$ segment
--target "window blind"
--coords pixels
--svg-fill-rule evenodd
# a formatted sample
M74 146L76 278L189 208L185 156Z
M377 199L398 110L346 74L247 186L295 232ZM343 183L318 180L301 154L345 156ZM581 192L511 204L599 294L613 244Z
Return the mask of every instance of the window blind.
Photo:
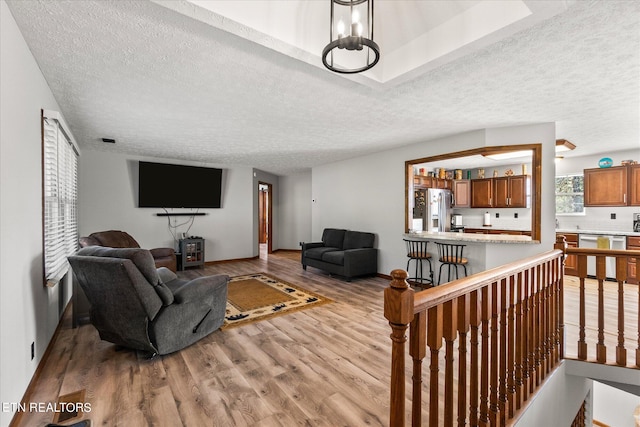
M78 184L77 180L78 152L72 137L59 113L43 111L42 125L43 137L43 181L44 215L43 221L44 229L44 273L47 286L55 286L64 276L70 267L66 257L74 253L77 249L78 236L77 209Z

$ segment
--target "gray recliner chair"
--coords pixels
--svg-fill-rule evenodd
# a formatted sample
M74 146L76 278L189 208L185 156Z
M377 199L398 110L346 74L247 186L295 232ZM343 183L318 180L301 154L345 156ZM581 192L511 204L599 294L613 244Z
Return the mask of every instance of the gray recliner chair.
M167 354L181 349L199 340L222 326L226 310L228 275L218 275L200 277L190 281L180 279L166 267L156 269L152 255L148 250L135 248L109 248L97 246L91 246L82 249L68 258L76 277L91 305L91 322L98 330L102 339L123 346L156 354Z

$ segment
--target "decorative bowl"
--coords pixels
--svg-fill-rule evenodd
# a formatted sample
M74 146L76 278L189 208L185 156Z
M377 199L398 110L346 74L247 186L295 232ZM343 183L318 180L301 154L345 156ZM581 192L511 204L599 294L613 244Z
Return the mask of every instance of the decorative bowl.
M613 164L613 162L611 158L605 157L599 160L598 164L600 168L608 168L612 166Z

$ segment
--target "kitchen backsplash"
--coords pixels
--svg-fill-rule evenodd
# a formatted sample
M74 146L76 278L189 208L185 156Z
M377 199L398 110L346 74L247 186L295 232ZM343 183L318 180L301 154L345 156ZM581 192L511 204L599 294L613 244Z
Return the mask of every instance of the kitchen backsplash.
M500 229L531 230L531 209L502 209L454 208L453 213L455 213L463 215L463 223L466 228L475 228L483 226L485 212L489 212L490 216L491 228ZM517 218L514 217L517 213Z
M563 229L577 229L607 231L620 231L629 232L633 231L633 213L640 213L640 206L634 207L585 207L585 215L556 215L558 228ZM612 220L612 214L616 216Z

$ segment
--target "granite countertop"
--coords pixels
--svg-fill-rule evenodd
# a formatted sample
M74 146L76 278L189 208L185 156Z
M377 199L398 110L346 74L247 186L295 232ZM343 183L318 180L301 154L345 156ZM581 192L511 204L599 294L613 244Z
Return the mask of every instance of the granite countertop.
M600 230L584 229L580 229L572 228L574 229L562 228L556 229L556 233L584 234L599 235L624 236L640 236L640 232L624 231L614 231Z
M521 227L505 226L495 226L491 225L487 226L482 225L478 226L464 226L465 229L470 229L495 230L516 231L526 232L530 232L532 230L528 229L525 229Z
M492 234L456 233L458 232L437 232L424 231L416 233L406 233L402 235L406 238L435 240L454 241L485 243L514 244L539 244L539 241L534 241L530 236L520 235Z

